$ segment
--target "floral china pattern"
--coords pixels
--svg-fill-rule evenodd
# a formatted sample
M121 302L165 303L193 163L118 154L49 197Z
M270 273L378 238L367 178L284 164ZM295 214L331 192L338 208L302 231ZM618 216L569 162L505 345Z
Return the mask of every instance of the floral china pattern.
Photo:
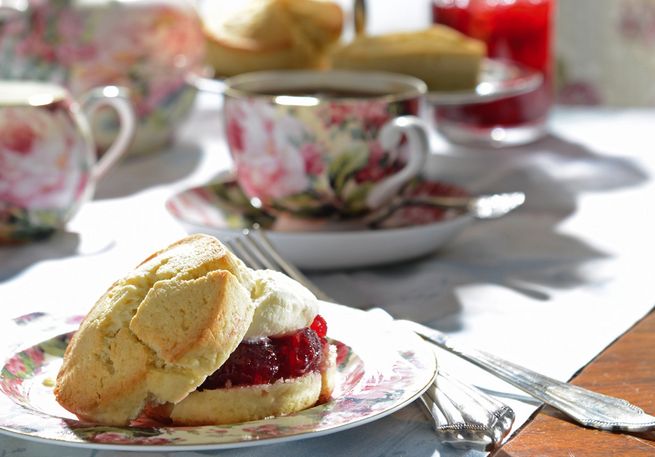
M96 87L107 85L120 85L128 88L140 123L130 152L145 152L162 145L170 139L173 129L188 113L196 93L186 82L189 72L198 70L204 57L204 41L197 13L187 1L142 0L137 2L113 1L81 2L77 0L31 0L29 10L23 15L0 24L0 79L22 79L45 80L65 85L77 97ZM94 138L102 150L113 141L117 130L116 120L110 116L102 116L94 125Z
M236 167L237 178L247 195L259 198L265 205L288 210L302 216L356 215L366 210L365 200L367 191L376 183L401 169L405 161L402 154L395 155L384 151L377 138L380 128L389 120L400 115L417 113L418 103L415 99L391 102L383 99L361 100L322 100L318 107L277 105L267 99L247 98L232 98L228 96L225 103L226 136Z
M63 352L71 334L64 333L16 353L5 361L0 376L0 432L7 432L25 438L53 440L65 445L118 449L150 449L165 450L216 449L259 444L302 438L350 427L379 418L409 404L433 381L437 373L433 351L413 334L386 326L384 330L363 335L373 339L355 338L352 343L355 347L339 343L338 379L332 401L292 415L270 419L222 426L180 427L162 426L156 423L136 422L131 427L110 427L79 421L55 404L51 392ZM353 329L346 326L364 324L365 312L331 304L331 311L320 313L328 316L333 326L344 322L344 330L338 336L348 335ZM22 322L23 334L29 334L29 327L50 317L38 314ZM381 343L392 350L384 362L378 357L367 357L379 351Z
M257 224L262 228L275 231L280 229L276 224L276 217L262 209L253 207L239 184L233 179L231 174L226 174L224 178L207 185L190 189L172 198L166 204L168 210L179 220L216 229L228 229L237 230ZM464 214L461 210L409 204L398 209L382 222L372 226L362 226L362 229L396 229L437 223L453 219ZM446 181L415 178L401 190L400 195L405 198L437 196L442 197L469 196L470 192L463 187ZM325 220L312 219L310 223L314 230L322 226L329 230L329 221Z
M402 207L397 210L380 224L373 228L382 229L389 229L424 225L452 219L463 214L463 210L432 207L420 205L409 205ZM418 197L460 197L471 196L470 192L463 187L446 181L438 180L430 180L422 178L415 178L406 185L400 193L401 197L408 199Z
M557 92L559 102L568 105L655 106L655 87L652 83L652 75L655 70L655 3L649 0L572 0L560 2L558 9L557 57L559 70Z
M0 110L0 243L46 237L66 219L68 215L84 197L90 179L89 175L92 164L91 140L79 126L71 111L68 100L61 100L46 107L6 107Z

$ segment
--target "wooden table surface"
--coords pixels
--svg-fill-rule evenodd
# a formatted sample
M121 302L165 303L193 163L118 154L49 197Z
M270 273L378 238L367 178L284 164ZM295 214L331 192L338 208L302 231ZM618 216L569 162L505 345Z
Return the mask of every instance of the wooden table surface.
M611 456L650 457L655 456L655 433L630 435L593 430L574 425L560 413L549 407L544 407L509 441L492 455L495 457L504 457ZM655 311L651 311L648 315L611 345L572 379L572 383L609 395L624 398L630 402L639 406L650 414L655 415Z

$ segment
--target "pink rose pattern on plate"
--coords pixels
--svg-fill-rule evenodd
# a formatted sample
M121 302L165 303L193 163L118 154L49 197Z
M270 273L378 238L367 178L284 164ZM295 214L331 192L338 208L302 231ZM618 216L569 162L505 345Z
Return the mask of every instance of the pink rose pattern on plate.
M185 2L150 0L134 2L118 2L102 1L80 5L72 0L31 0L29 11L24 17L2 23L0 29L0 79L21 79L48 80L67 86L76 98L94 87L114 84L128 87L139 119L139 125L131 152L144 152L160 146L170 139L173 127L182 120L191 106L195 93L186 82L188 72L197 70L204 57L204 41L199 20L194 10ZM94 138L101 148L106 148L111 142L117 130L116 119L111 116L102 116L94 126Z
M378 130L389 120L400 115L415 114L418 108L417 100L390 102L386 100L348 100L322 101L319 107L308 107L276 105L265 99L237 99L227 97L225 104L226 136L236 167L237 178L248 196L259 198L266 206L289 210L298 215L326 217L339 216L356 216L366 210L365 201L367 191L377 182L398 171L406 163L403 154L389 154L382 149L377 139Z
M16 399L20 404L28 404L27 392L22 389L23 380L38 373L44 360L44 352L40 347L36 346L16 354L6 361L0 373L0 391Z
M79 127L71 112L67 101L59 101L43 107L6 107L0 110L0 243L47 237L69 214L84 199L93 158L89 147L90 141Z
M18 434L45 439L62 440L70 444L95 443L100 447L127 448L137 449L146 447L172 449L192 445L215 449L231 447L239 443L248 442L254 444L333 430L362 421L367 421L409 404L432 380L436 372L433 352L414 335L409 339L397 329L390 328L379 332L376 342L387 344L391 350L383 362L373 363L359 357L358 350L339 342L338 382L332 399L327 403L292 415L265 420L221 426L183 427L157 426L108 427L76 420L62 409L52 410L35 400L52 394L41 380L45 377L54 379L70 334L63 334L17 353L5 362L0 374L0 428ZM23 335L30 335L29 326L49 319L49 315L35 314L20 319ZM352 323L366 315L360 311L335 311L340 320ZM359 339L355 344L366 354L380 350L379 344Z

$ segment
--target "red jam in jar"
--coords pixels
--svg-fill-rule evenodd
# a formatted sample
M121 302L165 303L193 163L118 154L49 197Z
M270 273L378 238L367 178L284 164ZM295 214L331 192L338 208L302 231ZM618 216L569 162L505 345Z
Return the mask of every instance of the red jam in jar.
M544 78L542 85L537 89L529 93L493 102L470 105L437 108L437 122L441 121L465 124L475 128L491 128L497 126L509 127L544 121L553 103L552 76L552 18L554 11L555 0L434 0L432 4L432 14L433 22L449 26L469 36L486 42L489 57L501 60L516 62L540 71Z

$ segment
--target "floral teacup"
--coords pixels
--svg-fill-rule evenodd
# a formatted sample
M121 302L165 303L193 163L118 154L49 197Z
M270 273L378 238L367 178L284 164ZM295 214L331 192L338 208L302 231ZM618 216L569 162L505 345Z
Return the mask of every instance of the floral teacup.
M252 203L265 209L299 217L317 217L341 219L361 216L385 204L408 182L421 171L428 152L427 130L416 116L426 87L422 81L408 76L382 72L318 71L273 71L246 74L227 79L224 106L227 139L236 170L236 179Z
M128 148L135 132L135 117L130 103L123 89L113 86L98 88L87 94L80 106L71 97L68 91L61 86L40 82L0 81L0 244L4 244L46 237L64 225L93 193L96 181L113 165ZM108 106L115 110L121 122L121 128L116 139L101 159L97 160L95 146L86 114L91 115L99 109Z

